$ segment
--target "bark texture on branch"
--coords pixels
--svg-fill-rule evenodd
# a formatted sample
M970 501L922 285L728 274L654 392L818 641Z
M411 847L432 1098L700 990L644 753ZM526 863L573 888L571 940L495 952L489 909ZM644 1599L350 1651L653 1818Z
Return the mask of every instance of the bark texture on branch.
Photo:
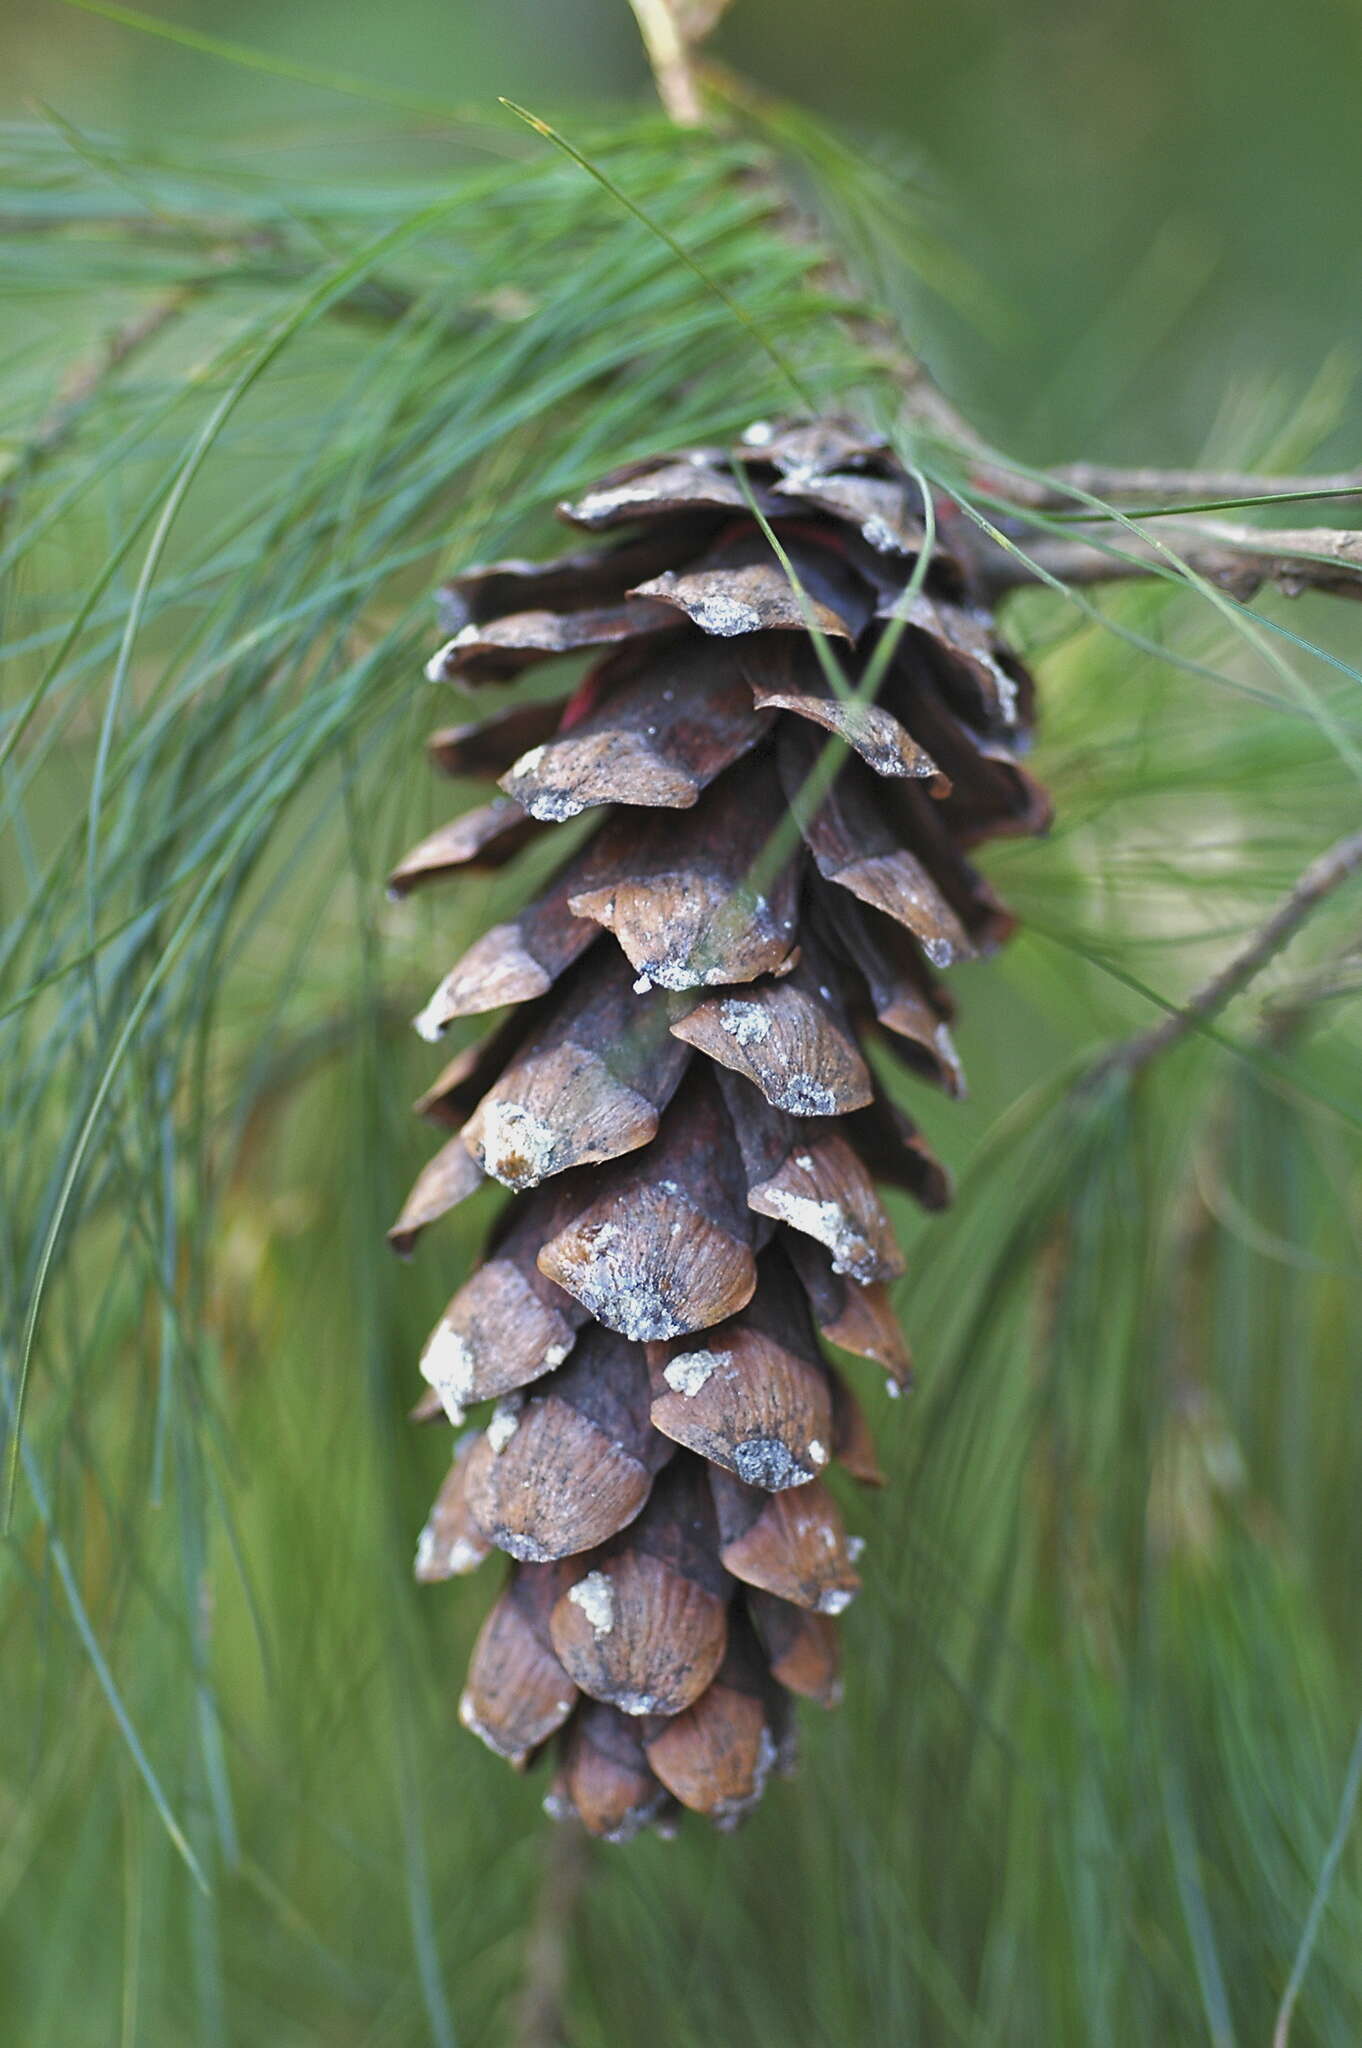
M1083 494L1121 504L1151 501L1166 505L1267 497L1362 496L1362 471L1285 475L1209 468L1123 467L1080 462L1056 467L1045 480L1020 477L1009 471L987 479L1003 495L1034 509L1070 510Z
M1230 960L1180 1007L1157 1024L1118 1045L1100 1062L1098 1073L1122 1070L1133 1075L1219 1015L1286 946L1322 902L1362 869L1362 834L1362 829L1344 836L1310 864L1264 922Z
M1140 537L1123 525L1108 546L1089 538L1052 535L1017 542L1021 553L995 546L984 565L984 578L992 597L1047 580L1080 586L1177 574L1171 555L1195 575L1247 602L1268 584L1290 597L1312 590L1353 599L1362 598L1362 531L1328 528L1284 529L1260 528L1219 521L1163 519L1141 523Z

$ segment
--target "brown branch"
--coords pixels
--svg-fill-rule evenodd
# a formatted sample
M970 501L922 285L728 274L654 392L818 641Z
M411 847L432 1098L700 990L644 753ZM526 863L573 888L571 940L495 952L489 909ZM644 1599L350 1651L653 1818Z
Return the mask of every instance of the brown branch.
M1204 536L1208 545L1234 554L1261 571L1264 580L1270 580L1290 595L1294 586L1331 590L1340 595L1358 596L1362 571L1362 530L1330 528L1259 528L1212 520L1197 520L1192 531Z
M1057 466L1044 481L998 472L985 479L999 494L1032 509L1072 509L1077 492L1117 503L1155 502L1173 504L1275 496L1296 496L1322 492L1362 495L1362 471L1293 475L1265 475L1246 471L1207 469L1123 468L1087 463Z
M1287 895L1241 949L1179 1009L1154 1026L1116 1045L1098 1064L1094 1074L1103 1075L1117 1069L1133 1075L1213 1019L1254 980L1298 932L1321 902L1362 869L1362 833L1362 829L1346 835L1308 866Z
M1176 573L1170 554L1196 575L1247 602L1267 583L1290 597L1311 590L1362 600L1362 530L1328 528L1288 529L1257 528L1217 522L1154 521L1142 523L1142 538L1123 528L1109 549L1082 538L1045 536L1019 544L1020 554L994 545L981 562L981 576L991 596L999 597L1014 589L1053 579L1076 587Z
M165 292L122 323L89 357L76 363L63 381L56 402L7 464L8 477L0 491L0 516L13 501L23 481L71 440L88 408L121 367L148 345L183 313L199 288L188 283Z
M590 1871L592 1845L584 1830L568 1821L550 1827L543 1846L543 1870L535 1913L526 1939L525 1974L510 2035L516 2048L569 2048L565 2006L573 1928Z
M678 126L692 128L702 127L706 121L695 54L729 4L729 0L630 0L646 49L660 99L667 114Z

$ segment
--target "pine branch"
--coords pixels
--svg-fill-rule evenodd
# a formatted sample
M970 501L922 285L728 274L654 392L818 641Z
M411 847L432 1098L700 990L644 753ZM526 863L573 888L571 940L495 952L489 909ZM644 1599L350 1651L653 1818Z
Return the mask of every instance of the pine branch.
M730 0L630 0L648 56L660 100L669 117L681 128L703 127L705 118L695 52L725 11Z
M1169 550L1196 575L1246 601L1269 583L1289 597L1312 590L1354 599L1362 598L1362 530L1326 528L1276 529L1200 521L1190 529L1184 521L1143 522L1147 542L1124 530L1119 544L1100 545L1090 539L1047 536L1027 543L1024 555L999 547L989 553L982 567L983 580L992 597L1045 580L1083 586L1170 574Z
M1320 904L1362 869L1362 833L1362 829L1346 835L1310 864L1267 919L1225 965L1188 999L1187 1003L1154 1026L1122 1042L1100 1061L1094 1073L1102 1075L1118 1070L1134 1075L1217 1017L1292 940Z
M120 324L92 355L76 363L63 381L57 400L8 463L9 475L0 490L0 520L17 496L23 482L70 441L90 407L121 368L159 336L188 309L201 287L184 283L161 294Z
M1237 470L1144 467L1128 468L1081 462L1056 467L1044 481L1020 478L1011 473L986 479L1016 502L1034 509L1071 509L1078 493L1122 503L1150 500L1165 504L1198 503L1210 500L1362 494L1362 471L1289 475L1269 475Z
M259 1952L251 1945L260 1913L241 1887L224 1893L222 1926L232 1962L221 1995L222 2027L247 2029L283 1968L298 2008L374 2024L373 1995L349 1967L356 1915L379 1968L403 1993L390 2026L405 2038L422 2021L412 1996L406 1913L437 1928L444 1956L494 1955L510 1934L524 1998L502 2019L524 2047L633 2036L656 2009L659 2042L680 2010L699 2036L722 2039L753 1984L772 2031L796 2038L807 2023L812 1976L761 1965L762 1921L731 1886L732 1911L710 1916L705 1970L695 1972L691 1853L675 1871L643 1843L638 1884L605 1882L584 1906L580 1875L544 1881L538 1912L524 1895L527 1859L498 1853L507 1822L493 1801L464 1805L464 1826L397 1833L382 1782L413 1767L434 1813L456 1809L465 1786L445 1720L435 1713L374 1720L359 1689L393 1647L364 1571L337 1572L337 1534L354 1559L389 1540L386 1490L354 1476L390 1453L355 1391L379 1370L395 1310L371 1247L377 1182L387 1181L378 1098L337 1061L284 1075L269 1055L278 1044L304 1042L314 1018L339 1042L361 1042L351 1021L356 953L368 947L369 919L404 977L426 942L405 912L380 926L370 891L349 885L331 827L331 760L354 745L369 866L425 789L398 779L417 629L405 620L416 551L434 529L453 566L519 546L536 508L590 466L648 447L658 414L700 439L784 395L757 353L740 349L715 299L678 267L673 281L626 216L620 234L540 189L508 213L470 204L460 222L459 278L437 282L416 342L366 334L303 338L273 418L287 414L287 432L238 446L224 438L217 497L242 509L221 534L210 493L167 580L120 731L98 880L98 926L109 959L98 1016L83 1001L79 981L87 936L79 836L73 858L49 815L48 782L33 778L39 845L55 854L40 904L14 903L32 989L30 1039L6 1042L10 1121L53 1135L93 1061L96 1071L162 948L177 940L180 911L143 924L222 861L226 876L139 1034L133 1087L111 1146L122 1165L95 1181L87 1226L61 1250L72 1308L55 1319L43 1454L61 1476L61 1527L90 1603L89 1640L48 1625L38 1571L5 1601L22 1711L8 1781L14 1824L0 1879L5 1894L30 1860L29 1843L82 1886L108 1890L112 1831L79 1827L101 1796L110 1706L93 1658L136 1672L139 1737L168 1786L188 1784L195 1850L215 1851L193 1790L218 1712L232 1748L221 1775L230 1797L244 1740L269 1773L269 1783L306 1786L305 1827L336 1852L312 1859L322 1877L290 1872L247 1784L240 1804L241 1866L262 1900L280 1902ZM1334 1650L1302 1585L1327 1592L1338 1561L1326 1538L1355 1475L1336 1390L1347 1379L1339 1334L1356 1320L1356 1264L1337 1257L1347 1213L1299 1183L1279 1131L1249 1123L1247 1141L1273 1187L1291 1185L1300 1259L1290 1263L1234 1238L1236 1298L1270 1305L1244 1317L1235 1385L1283 1397L1243 1402L1267 1418L1245 1455L1273 1508L1275 1436L1325 1451L1293 1498L1325 1503L1292 1523L1291 1576L1275 1609L1271 1571L1255 1573L1246 1611L1242 1572L1141 1601L1168 1690L1131 1691L1112 1719L1108 1661L1090 1680L1086 1661L1012 1655L1019 1614L1028 1641L1072 1650L1076 1593L1100 1647L1127 1648L1123 1557L1146 1554L1145 1443L1131 1429L1155 1428L1159 1377L1149 1371L1153 1264L1140 1255L1164 1224L1166 1187L1156 1181L1142 1206L1135 1145L1103 1145L1100 1172L1044 1128L1044 1142L965 1210L920 1264L912 1306L932 1335L931 1404L910 1435L891 1439L921 1482L883 1512L894 1553L914 1559L902 1606L858 1681L867 1725L898 1725L905 1696L918 1704L890 1788L919 1824L882 1841L883 1770L848 1771L832 1825L800 1867L770 1873L789 1893L789 1913L819 1933L809 1968L846 1989L831 2025L842 2039L931 2030L935 1991L921 1990L919 1944L953 2001L946 2019L967 2034L1007 2026L1043 2036L1084 1982L1082 1928L1025 1886L1020 1921L1004 1930L1034 1954L1019 2012L976 1980L971 1956L997 1928L989 1886L963 1872L944 1893L920 1846L965 1820L991 1830L1025 1876L1037 1842L1037 1803L1019 1800L1000 1822L978 1749L1002 1725L1019 1751L1046 1756L1057 1685L1089 1712L1105 1738L1059 1779L1065 1810L1098 1815L1146 1796L1152 1750L1194 1783L1198 1827L1223 1829L1231 1888L1212 1901L1227 1972L1246 1985L1243 2029L1266 2035L1320 1847L1315 1839L1335 1791L1307 1739L1316 1718L1341 1722ZM1169 825L1168 785L1208 787L1246 840L1269 803L1304 867L1312 837L1333 837L1316 807L1338 803L1337 778L1312 738L1268 710L1252 750L1206 720L1186 747L1150 749L1147 763L1108 747L1126 736L1125 709L1097 675L1083 697L1077 808L1086 795L1108 807L1088 840L1081 886L1121 891L1128 858ZM676 194L713 150L656 141L614 174L754 315L802 339L799 298L782 284L765 217L728 242L711 216L722 213L734 186L716 184L718 203ZM262 1720L253 1660L229 1654L190 1664L218 1584L185 1557L184 1519L136 1498L164 1440L180 1462L174 1488L195 1511L240 1524L244 1580L289 1713ZM292 1499L281 1450L248 1491L224 1462L221 1507L191 1452L222 1393L257 1372L263 1349L256 1337L264 1318L270 1387L284 1423L306 1416L308 1433L339 1454L318 1459L308 1479L307 1512L289 1517L285 1572L273 1499ZM1064 1190L1065 1300L1052 1267L1047 1344L1032 1375L1016 1374L1010 1276L1029 1281L1033 1187L1051 1169ZM15 632L48 635L100 575L100 521L67 520L64 546L34 549ZM64 777L85 757L64 753L63 695L87 727L97 715L109 661L100 637L126 601L116 583L56 672L52 714L34 722L34 760L40 742ZM175 2028L176 1988L199 1968L213 1996L210 1942L191 1947L179 1913L125 2017L127 2034ZM1183 1945L1151 1984L1138 1943L1113 1957L1121 2003L1176 2031L1197 1984ZM318 251L289 229L289 241L237 241L233 261L211 284L233 317L236 287L311 277ZM1137 1885L1174 1912L1159 1827L1094 1834L1112 1890ZM50 2004L50 1983L61 1981L61 1916L31 1883L19 1933L29 1943L22 2020ZM10 1148L4 1257L25 1256L48 1194L43 1145ZM248 1123L249 1190L239 1155L226 1197L213 1207L192 1195L263 1087L291 1121L277 1142ZM1269 1734L1199 1780L1188 1732L1247 1699L1267 1702L1254 1725ZM1323 2000L1343 1983L1357 1942L1355 1902L1340 1881L1326 1914L1310 1912ZM864 1972L854 1926L877 1925L887 1879L894 1898L922 1897L938 1917L918 1935L894 1917L883 1970ZM1085 989L1063 959L1043 991L1057 1046L1089 1042ZM1054 1458L1048 1492L1018 1531L1008 1460L1023 1453L1034 1427L1039 1458ZM481 308L505 276L506 248L533 269L507 348ZM1285 1884L1252 1851L1273 1833L1272 1787L1299 1789ZM328 313L399 319L412 301L373 272ZM648 1953L648 2000L642 2019L630 1974L580 1968L584 1920L602 1953ZM94 2000L123 1964L119 1927L95 1926L81 1997ZM1201 1113L1191 1091L1143 1091L1139 1131L1180 1134L1175 1117ZM141 1818L141 1789L127 1794L129 1896L145 1867L156 1872L155 1824ZM44 473L100 474L99 405ZM1011 1127L1002 1054L984 1063L980 1125ZM126 1623L105 1595L107 1555L159 1594L128 1608ZM1205 1384L1212 1401L1223 1361L1213 1344L1240 1340L1233 1316L1203 1324ZM46 1699L63 1700L62 1728L32 1771L27 1737ZM140 1207L160 1226L114 1267L119 1212ZM953 438L915 365L905 365L915 417L940 439ZM176 283L192 283L223 235L215 213L201 245L175 256ZM202 1108L185 1054L197 1017L211 1004L215 1035L203 1044ZM478 1233L450 1218L440 1265L471 1259ZM1247 1928L1281 1929L1270 1973L1256 1969ZM1039 887L1067 879L1066 846L1037 854ZM156 477L133 466L123 487L129 524ZM1200 841L1168 853L1189 887L1203 871ZM357 223L344 205L322 219L328 242L344 246ZM856 1912L818 1921L819 1905L850 1879ZM1134 537L1112 525L1065 527L1064 544L1087 532L1129 550ZM562 1830L544 1836L556 1869L586 1846ZM180 375L174 330L154 352L158 379ZM1049 520L1027 528L1021 485L1011 494L1036 549L1059 543ZM312 1728L330 1731L329 1769L308 1774ZM384 1059L384 1101L411 1092L400 1061ZM817 361L845 345L840 321L823 319ZM68 1366L72 1396L94 1384L59 1443ZM167 1333L155 1386L154 1314L163 1289ZM1010 1607L997 1597L991 1559L1006 1557ZM100 1503L115 1500L114 1547L104 1540ZM408 1883L375 1887L374 1856ZM1077 1561L1067 1576L1052 1569L1057 1544ZM238 871L258 886L233 910ZM994 1034L1011 1045L1013 1020L1004 1007ZM182 652L171 637L192 596ZM1100 2034L1100 1998L1079 2019ZM337 367L354 367L352 392L336 383ZM24 796L16 778L5 793L16 813Z
M967 469L971 488L986 491L1022 517L1031 512L1101 512L1077 503L1084 495L1133 506L1149 500L1212 511L1238 500L1362 496L1362 473L1348 472L1270 478L1243 471L1130 469L1078 462L1035 477L1024 474L988 445L940 389L922 361L907 348L891 322L858 306L855 282L833 261L827 266L853 329L868 336L878 366L897 388L901 423L911 440L924 440ZM1144 522L1148 546L1124 531L1119 545L1102 546L1076 532L1029 542L1024 553L998 547L982 564L983 583L990 600L1039 581L1085 585L1170 574L1170 546L1201 577L1248 601L1268 582L1290 596L1311 589L1352 597L1362 596L1362 533L1335 528L1272 529L1199 520L1189 549L1185 516L1159 524ZM699 74L721 99L768 131L780 133L779 102L722 66L708 61ZM782 196L783 232L792 240L806 232L787 190Z

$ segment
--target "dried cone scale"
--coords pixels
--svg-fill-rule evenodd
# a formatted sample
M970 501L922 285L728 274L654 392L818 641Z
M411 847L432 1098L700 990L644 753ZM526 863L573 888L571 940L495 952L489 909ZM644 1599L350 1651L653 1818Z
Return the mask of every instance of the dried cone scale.
M753 426L737 450L701 449L630 465L561 511L599 542L554 563L510 561L466 572L442 594L450 636L428 673L490 699L485 716L434 733L431 756L448 773L497 776L501 794L422 841L393 874L395 892L505 862L554 825L589 811L596 828L527 905L446 968L417 1025L433 1041L456 1019L502 1012L486 1038L448 1064L418 1106L450 1129L392 1229L399 1251L489 1178L512 1190L480 1265L453 1296L422 1357L427 1415L495 1399L489 1421L462 1436L417 1552L423 1582L474 1569L495 1547L515 1562L474 1650L460 1712L466 1725L519 1767L552 1743L558 1761L548 1808L614 1841L689 1808L724 1826L742 1816L788 1750L791 1695L832 1705L840 1694L836 1616L857 1592L856 1553L827 1474L880 1483L869 1428L820 1340L878 1362L896 1392L911 1370L886 1289L904 1267L876 1183L902 1187L928 1208L948 1199L945 1176L905 1116L882 1095L869 1054L893 1046L913 1073L954 1096L963 1089L940 971L997 945L1010 920L968 856L990 837L1044 830L1046 799L1016 759L1030 721L1032 685L973 596L968 558L939 544L925 565L922 498L886 445L837 420ZM573 657L565 700L505 708L496 687L555 657Z

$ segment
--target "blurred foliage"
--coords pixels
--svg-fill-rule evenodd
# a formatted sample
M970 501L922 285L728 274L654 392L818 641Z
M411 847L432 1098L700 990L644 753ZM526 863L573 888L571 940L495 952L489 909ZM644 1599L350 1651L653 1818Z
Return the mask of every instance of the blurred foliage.
M604 467L662 442L723 435L791 396L766 336L820 397L891 412L891 393L819 263L774 217L772 138L679 138L656 120L564 123L591 158L740 304L754 331L609 194L507 118L439 126L342 102L343 119L290 132L291 84L44 7L71 40L38 62L53 114L0 132L8 334L0 511L3 631L0 1257L9 1412L33 1348L0 1615L0 2020L28 2048L509 2043L545 1856L540 1780L517 1781L455 1726L453 1708L485 1583L413 1590L410 1550L449 1450L446 1431L406 1429L419 1345L487 1221L480 1196L395 1276L382 1233L427 1145L406 1107L430 1069L405 1020L472 932L528 886L525 863L486 889L385 905L384 867L441 814L419 744L449 700L417 682L433 582L460 561L547 544L546 507ZM962 1183L947 1217L899 1216L912 1258L900 1303L921 1363L916 1398L875 1416L892 1487L850 1513L871 1538L841 1714L806 1723L804 1769L740 1833L593 1854L570 1945L566 2038L596 2044L1264 2042L1295 1982L1291 2042L1344 2047L1362 2034L1362 1865L1349 1834L1362 1629L1355 1597L1362 1431L1350 1384L1362 1311L1357 899L1340 898L1234 1012L1138 1080L1091 1079L1095 1053L1192 989L1357 812L1359 642L1352 608L1268 599L1254 617L1169 582L1081 601L1028 592L1007 621L1041 673L1046 716L1036 764L1059 803L1054 835L988 857L1024 931L1000 960L959 971L971 1100L962 1110L894 1078ZM1029 156L1066 79L979 1L933 31L911 91L913 125L937 145L973 23L982 111L1016 105L1010 160L1029 227L1000 266L1001 227L948 149L960 219L884 146L867 153L787 108L768 125L870 299L947 357L1010 448L1065 456L1117 412L1111 448L1222 460L1292 465L1345 438L1349 364L1320 343L1337 307L1318 292L1287 349L1270 280L1310 274L1325 238L1249 265L1232 237L1213 249L1260 320L1256 352L1212 352L1168 393L1168 350L1212 342L1155 186L1042 320L1042 285L1080 230L1042 197L1065 163ZM895 112L874 39L905 34L868 8L812 75L813 10L735 9L724 48L770 85L820 83L857 118ZM456 64L413 56L425 37L491 67L491 11L458 28L409 2L390 46L377 16L338 8L324 57L441 101ZM1213 10L1145 12L1144 121L1105 140L1089 94L1069 125L1117 178L1125 149L1161 146L1178 93L1147 109L1172 47L1213 35ZM559 87L607 92L641 77L621 23L597 7ZM1302 117L1239 203L1242 221L1283 191ZM533 102L559 33L494 83ZM175 17L246 41L264 17L206 9ZM92 59L109 50L133 86L103 115ZM1345 15L1311 8L1298 33L1315 62ZM206 141L173 94L189 78L214 112ZM290 19L272 44L304 66L319 55ZM1110 52L1055 16L1100 80ZM1326 141L1344 88L1332 77L1312 149ZM1184 46L1174 80L1194 97L1202 60Z

